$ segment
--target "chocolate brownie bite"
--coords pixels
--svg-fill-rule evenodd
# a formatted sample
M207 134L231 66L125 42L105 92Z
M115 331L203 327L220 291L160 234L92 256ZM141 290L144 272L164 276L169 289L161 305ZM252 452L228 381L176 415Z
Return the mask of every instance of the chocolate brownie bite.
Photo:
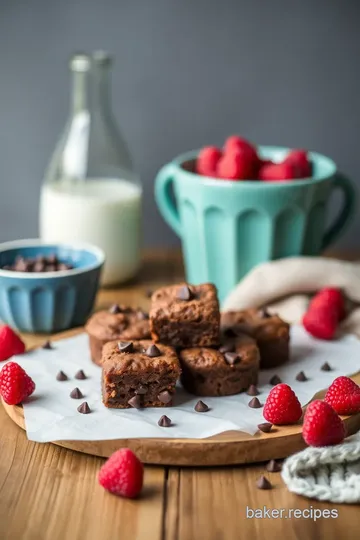
M260 367L264 369L277 367L288 361L289 357L290 328L288 323L284 321L277 315L270 314L266 309L250 309L241 311L232 311L221 313L221 326L222 332L228 335L235 334L239 332L247 334L255 339L260 351Z
M84 327L89 337L90 352L92 361L97 365L101 365L101 358L103 346L110 341L117 340L127 341L128 340L138 340L150 338L150 327L147 313L139 309L134 309L117 305L111 307L109 311L100 311L91 316Z
M160 344L154 345L150 339L130 342L121 342L115 341L107 343L103 348L102 361L102 393L104 405L109 408L125 408L164 407L172 405L172 399L175 392L175 385L181 371L178 358L173 348Z
M151 301L150 320L151 334L154 341L172 345L179 348L194 347L209 347L219 345L220 314L216 288L211 284L191 285L182 283L177 285L160 288L153 293Z
M227 340L217 349L199 347L186 349L180 351L180 361L182 370L181 379L182 384L186 390L193 394L201 396L223 396L237 394L248 389L252 385L257 385L260 358L259 353L255 340L248 336L244 335L236 338Z

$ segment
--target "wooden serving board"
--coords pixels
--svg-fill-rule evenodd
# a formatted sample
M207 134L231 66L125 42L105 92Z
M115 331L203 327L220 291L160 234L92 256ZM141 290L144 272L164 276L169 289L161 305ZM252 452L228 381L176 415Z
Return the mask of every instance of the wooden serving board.
M301 424L290 426L273 427L271 432L267 434L259 432L253 436L239 431L230 431L205 439L171 439L159 438L126 439L93 441L53 441L53 444L79 452L103 457L107 457L120 448L127 447L133 450L144 463L149 464L181 466L215 466L253 463L286 457L305 448L305 444L302 438ZM22 406L10 406L2 401L5 410L11 419L20 427L25 430L25 420ZM343 418L349 435L356 433L360 428L360 414ZM82 332L82 328L62 333L52 339L53 341L70 337ZM360 385L360 373L352 378ZM315 397L322 397L325 392L319 392Z

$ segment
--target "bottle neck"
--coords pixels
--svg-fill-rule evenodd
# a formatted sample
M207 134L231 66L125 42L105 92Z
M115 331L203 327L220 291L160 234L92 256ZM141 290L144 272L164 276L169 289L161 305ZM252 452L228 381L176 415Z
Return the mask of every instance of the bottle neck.
M72 115L82 111L97 112L107 113L110 109L110 95L109 72L108 66L104 65L94 65L89 71L73 71L73 78L72 103Z

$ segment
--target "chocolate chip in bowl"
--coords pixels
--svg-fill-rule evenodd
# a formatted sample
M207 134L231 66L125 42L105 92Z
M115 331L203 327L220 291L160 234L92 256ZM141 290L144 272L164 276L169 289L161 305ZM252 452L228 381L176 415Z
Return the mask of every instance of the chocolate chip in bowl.
M1 268L9 271L20 272L48 272L70 270L74 270L74 265L60 261L56 254L52 254L48 256L44 255L39 255L34 258L19 256L17 256L12 264L3 265Z
M39 239L7 242L0 245L0 298L6 300L0 302L0 320L20 331L50 334L63 331L76 326L82 326L92 310L98 288L101 271L105 258L104 253L95 246L76 243L70 244L45 243Z

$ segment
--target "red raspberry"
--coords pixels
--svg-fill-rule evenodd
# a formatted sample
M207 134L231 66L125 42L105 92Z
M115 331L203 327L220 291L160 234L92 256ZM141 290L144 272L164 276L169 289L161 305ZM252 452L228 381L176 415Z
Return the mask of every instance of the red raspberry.
M307 407L304 418L302 433L304 439L307 444L313 446L325 446L339 444L345 439L345 427L343 421L329 404L320 400L315 400Z
M336 333L337 328L338 324L338 316L336 311L325 308L321 309L311 309L305 313L302 320L305 330L311 335L316 338L324 340L329 340L333 339Z
M3 367L0 373L0 393L5 402L10 405L15 405L20 403L23 401L33 393L35 389L35 383L20 365L14 362L8 362Z
M328 287L321 290L315 295L311 301L309 306L309 310L321 308L334 309L337 313L339 321L345 319L346 313L345 302L343 294L341 290L337 288L333 287Z
M245 150L248 154L257 155L255 147L248 141L244 138L240 137L236 135L232 135L227 138L224 145L224 153L232 153L239 150Z
M242 158L238 160L239 166L239 174L237 179L244 180L253 180L257 178L258 172L260 165L256 149L251 143L244 139L235 135L227 139L224 146L224 156L237 154ZM222 178L227 178L224 176L219 176Z
M105 489L117 495L130 498L135 498L141 491L143 484L143 465L133 452L129 448L124 448L113 453L101 468L98 475L99 482Z
M291 164L279 163L277 164L270 164L262 166L259 172L259 179L265 181L282 181L291 180L296 178L294 167Z
M296 423L300 418L302 414L301 405L293 390L286 384L282 383L275 386L270 392L266 400L263 411L264 418L269 422L275 425L287 425Z
M246 176L249 170L248 165L242 158L242 156L234 153L235 154L226 154L219 160L217 170L217 177L220 178L230 180L238 180Z
M347 415L355 414L360 412L360 387L353 381L349 377L342 376L335 379L327 391L324 401L331 405L338 414Z
M308 153L304 150L293 150L289 152L284 161L284 163L292 165L296 168L296 178L307 178L311 177L312 173L312 167L310 159L309 161Z
M206 146L199 152L196 163L196 171L198 174L212 177L216 177L216 170L218 162L222 156L222 152L218 148L214 146Z
M8 326L4 325L5 326L0 327L0 362L8 359L14 355L21 354L25 353L25 344L15 332Z

